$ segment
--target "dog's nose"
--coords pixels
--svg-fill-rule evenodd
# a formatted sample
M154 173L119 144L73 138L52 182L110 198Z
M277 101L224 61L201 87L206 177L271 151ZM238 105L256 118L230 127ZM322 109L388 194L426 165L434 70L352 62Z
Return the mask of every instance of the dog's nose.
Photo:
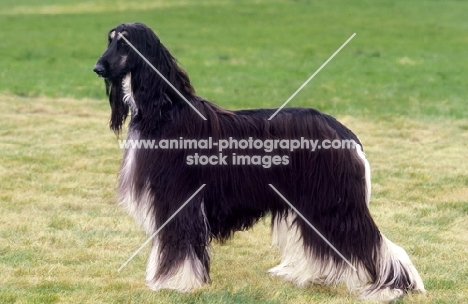
M105 69L103 65L99 63L97 63L94 68L93 71L100 76L103 76L105 72Z

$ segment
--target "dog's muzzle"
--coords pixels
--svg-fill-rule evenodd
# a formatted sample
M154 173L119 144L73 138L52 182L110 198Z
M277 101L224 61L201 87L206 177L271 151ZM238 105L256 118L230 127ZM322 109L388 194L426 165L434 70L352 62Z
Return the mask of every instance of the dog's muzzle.
M93 70L98 76L103 77L104 77L105 71L106 71L104 66L99 62L97 62Z

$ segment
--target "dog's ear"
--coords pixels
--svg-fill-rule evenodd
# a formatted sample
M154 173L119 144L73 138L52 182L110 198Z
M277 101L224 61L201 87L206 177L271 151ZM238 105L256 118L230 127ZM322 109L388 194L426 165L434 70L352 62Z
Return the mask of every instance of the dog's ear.
M188 75L178 64L177 60L173 57L165 46L162 43L159 49L159 59L161 63L162 68L166 70L168 79L182 94L190 96L195 94L195 91L191 83ZM174 94L174 92L167 92L172 97Z
M176 88L184 95L190 96L195 93L194 89L191 84L187 73L179 67L177 61L160 41L159 37L149 28L145 25L140 23L128 24L123 30L128 33L128 39L137 50ZM175 103L180 98L173 90L147 63L143 58L133 51L131 56L127 60L127 65L131 68L132 78L137 74L141 74L145 77L135 77L141 79L145 83L135 84L140 88L146 88L151 80L155 79L154 86L152 81L151 83L153 93L155 89L160 92L159 97L161 97L165 94L169 95ZM152 76L156 76L154 79ZM132 87L136 90L136 87Z
M160 73L167 79L165 80L155 71L145 62L142 62L142 68L138 68L137 72L141 76L134 79L140 78L140 83L135 85L142 89L146 89L151 96L146 96L162 100L168 97L173 103L184 102L180 96L166 81L169 81L171 85L187 99L193 98L195 94L195 91L190 81L188 74L179 66L177 61L163 44L159 42L158 37L151 35L153 43L147 50L148 54L147 58L157 70ZM152 87L148 91L147 87L150 83Z
M127 64L131 65L131 84L138 110L138 114L141 119L152 119L164 117L174 104L183 103L183 100L174 90L158 73L162 74L185 98L189 99L193 98L195 92L191 84L187 73L179 67L176 60L162 43L154 32L145 26L140 24L135 24L127 29L129 40L140 53L159 71L157 73L140 55L133 51L127 59Z

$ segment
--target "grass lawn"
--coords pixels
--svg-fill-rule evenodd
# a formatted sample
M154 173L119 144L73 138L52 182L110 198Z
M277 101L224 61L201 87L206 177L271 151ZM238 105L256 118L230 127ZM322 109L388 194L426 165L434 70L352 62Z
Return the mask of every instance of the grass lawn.
M341 285L336 288L312 285L302 289L267 274L266 270L280 262L279 250L270 246L268 219L260 221L252 230L240 232L225 245L213 244L212 283L187 295L170 291L152 292L145 287L144 274L148 247L119 274L116 270L147 237L116 203L115 189L122 152L113 133L108 130L109 107L105 97L103 82L92 73L93 65L105 48L107 31L121 22L141 21L153 28L189 74L198 93L226 108L279 107L353 32L358 35L290 102L291 106L313 107L335 116L359 135L372 168L372 196L370 210L381 231L391 240L405 248L423 278L427 291L425 295L411 294L397 303L466 303L468 298L468 87L465 75L468 70L467 1L265 1L157 1L143 0L134 5L127 1L3 0L0 4L0 220L0 303L355 303L356 299Z

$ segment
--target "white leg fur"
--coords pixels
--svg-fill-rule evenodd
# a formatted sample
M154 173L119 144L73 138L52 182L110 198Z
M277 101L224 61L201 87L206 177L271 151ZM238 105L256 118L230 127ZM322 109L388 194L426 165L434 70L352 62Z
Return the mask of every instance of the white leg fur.
M300 265L307 261L305 250L304 250L302 241L300 238L295 225L293 227L291 224L295 217L295 215L289 212L284 218L275 220L273 226L273 245L279 246L282 256L282 262L277 266L269 270L269 272L275 275L285 277L283 278L289 281L293 281L297 285L304 286L310 279L304 271L306 265Z
M382 235L381 251L379 256L378 267L377 281L371 284L366 285L364 288L360 289L360 297L363 299L368 299L386 302L387 301L391 301L404 295L405 291L400 289L390 288L383 287L385 279L392 275L395 278L402 278L407 273L413 289L417 291L424 292L424 286L421 278L416 269L411 262L408 255L404 249L396 245ZM356 150L358 155L362 160L365 167L365 175L367 192L366 201L369 205L371 193L370 166L360 145L356 145Z
M289 211L286 217L280 220L276 219L273 224L273 245L279 246L282 256L282 260L279 265L269 270L271 274L283 277L285 280L293 282L297 286L305 286L310 282L321 284L337 284L340 282L345 282L350 290L358 289L361 284L361 280L364 273L362 266L357 265L358 273L345 264L336 265L332 260L321 260L315 256L313 252L306 252L297 226L292 223L296 216L292 211ZM369 278L365 274L364 277Z
M170 274L162 278L154 279L155 274L158 272L159 264L159 257L160 253L158 240L156 236L148 261L146 275L146 281L149 288L153 290L166 289L173 289L182 292L187 292L200 287L205 284L205 278L209 277L203 264L194 253L188 253L188 257L172 270ZM204 203L202 201L201 206L201 211L206 227L208 224L206 216Z
M425 292L423 281L411 261L405 250L393 243L384 236L382 234L382 243L378 267L379 271L376 282L369 284L360 290L360 298L374 300L384 302L389 302L404 295L405 291L404 290L384 287L385 282L384 280L389 277L400 278L406 276L411 284L411 289L423 293Z
M159 248L159 242L155 241L152 248L148 261L146 273L146 281L147 285L150 289L155 291L161 289L172 289L181 292L188 292L193 289L201 287L204 283L205 273L205 269L201 261L193 254L188 258L181 262L178 266L171 270L171 273L166 276L154 279L155 274L158 272L159 266L159 257L160 253Z
M349 291L354 293L358 293L360 298L385 302L391 301L405 294L405 290L385 287L385 282L387 277L402 278L406 272L411 283L411 288L417 291L424 292L424 285L417 271L411 262L404 249L396 245L383 236L379 258L376 262L378 266L377 280L373 283L369 274L362 264L355 265L357 271L352 270L346 263L338 265L330 261L321 260L314 256L313 252L306 252L297 226L291 224L296 215L290 211L285 218L275 220L273 224L273 244L279 247L283 258L279 265L269 270L270 274L280 276L298 286L304 287L310 282L327 285L345 282Z

